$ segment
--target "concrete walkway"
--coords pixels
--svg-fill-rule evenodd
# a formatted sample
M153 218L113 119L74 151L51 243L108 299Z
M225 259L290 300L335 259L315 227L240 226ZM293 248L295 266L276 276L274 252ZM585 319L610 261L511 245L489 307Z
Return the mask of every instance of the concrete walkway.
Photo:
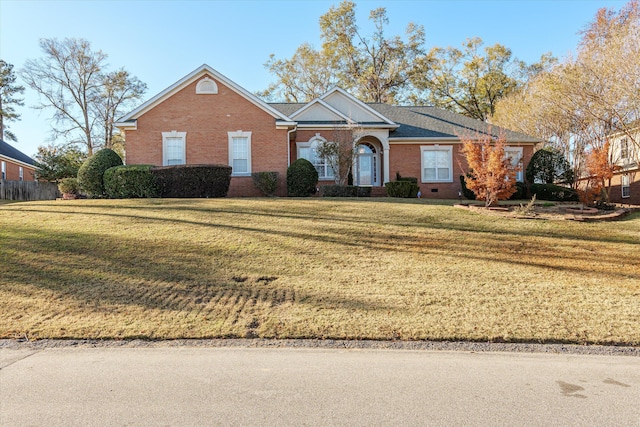
M360 350L178 347L174 348L98 348L0 349L0 426L82 426L163 425L186 426L226 425L512 425L591 425L640 426L640 357L390 350Z

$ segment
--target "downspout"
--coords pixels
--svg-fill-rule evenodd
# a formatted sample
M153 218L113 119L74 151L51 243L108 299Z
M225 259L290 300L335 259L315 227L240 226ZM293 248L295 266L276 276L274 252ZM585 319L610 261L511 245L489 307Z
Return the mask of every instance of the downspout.
M297 130L297 125L295 125L292 129L287 132L287 155L288 153L287 159L287 163L288 167L289 167L291 163L290 156L291 149L290 142L291 138L290 137L291 133Z

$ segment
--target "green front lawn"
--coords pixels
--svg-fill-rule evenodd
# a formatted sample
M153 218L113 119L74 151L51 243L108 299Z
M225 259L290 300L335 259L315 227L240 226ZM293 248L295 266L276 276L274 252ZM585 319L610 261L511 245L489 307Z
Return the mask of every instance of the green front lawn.
M549 342L606 343L640 345L640 213L616 222L591 223L513 219L486 215L424 200L234 199L152 200L85 200L15 203L0 205L0 338L179 338L244 337L439 340L492 340Z

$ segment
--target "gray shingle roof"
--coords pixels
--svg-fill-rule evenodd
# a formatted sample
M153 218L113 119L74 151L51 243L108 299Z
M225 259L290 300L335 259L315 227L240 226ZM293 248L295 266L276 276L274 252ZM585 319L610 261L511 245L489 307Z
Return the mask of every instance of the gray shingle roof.
M462 136L473 136L477 133L490 133L497 138L502 132L509 141L530 142L541 142L541 140L523 134L487 124L487 123L452 112L435 107L423 106L399 106L377 103L367 103L368 106L400 126L389 134L391 138L458 138ZM269 105L288 116L303 107L306 103L270 103Z
M0 140L0 155L2 155L18 161L32 165L34 164L34 160L30 157L13 147L1 139Z
M478 132L492 135L496 137L503 133L507 140L525 142L540 142L539 139L505 129L456 113L434 107L424 106L395 106L384 104L367 104L372 108L401 126L389 135L393 138L455 138L467 136L473 137Z

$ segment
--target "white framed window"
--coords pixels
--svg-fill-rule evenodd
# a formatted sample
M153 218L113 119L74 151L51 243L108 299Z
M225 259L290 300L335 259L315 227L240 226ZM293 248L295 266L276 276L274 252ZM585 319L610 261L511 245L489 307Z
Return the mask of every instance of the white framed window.
M216 82L208 77L205 77L197 83L196 88L196 94L218 94L218 88Z
M246 176L250 175L252 171L251 162L251 132L248 132L239 130L235 132L228 132L229 144L229 164L232 168L232 176Z
M301 142L297 143L297 158L304 158L313 164L317 171L319 180L335 180L335 172L331 164L333 162L320 158L317 154L316 147L317 149L318 144L326 143L328 141L317 133L316 135L307 142Z
M423 183L436 182L453 182L452 146L444 146L435 145L431 146L421 146L421 180Z
M620 157L623 161L624 160L629 158L629 146L627 138L622 138L620 141Z
M3 161L1 163L1 179L5 180L6 178L6 163L7 162Z
M524 182L524 174L522 161L523 155L523 147L510 147L506 146L505 149L505 157L509 159L513 167L516 168L516 181L520 182Z
M24 179L24 172L23 167L19 167L19 181L23 181Z
M628 174L623 174L625 175L621 175L621 184L622 198L629 198L630 196L630 178Z
M186 164L186 132L178 132L174 130L170 132L162 132L163 142L163 166L179 165Z

